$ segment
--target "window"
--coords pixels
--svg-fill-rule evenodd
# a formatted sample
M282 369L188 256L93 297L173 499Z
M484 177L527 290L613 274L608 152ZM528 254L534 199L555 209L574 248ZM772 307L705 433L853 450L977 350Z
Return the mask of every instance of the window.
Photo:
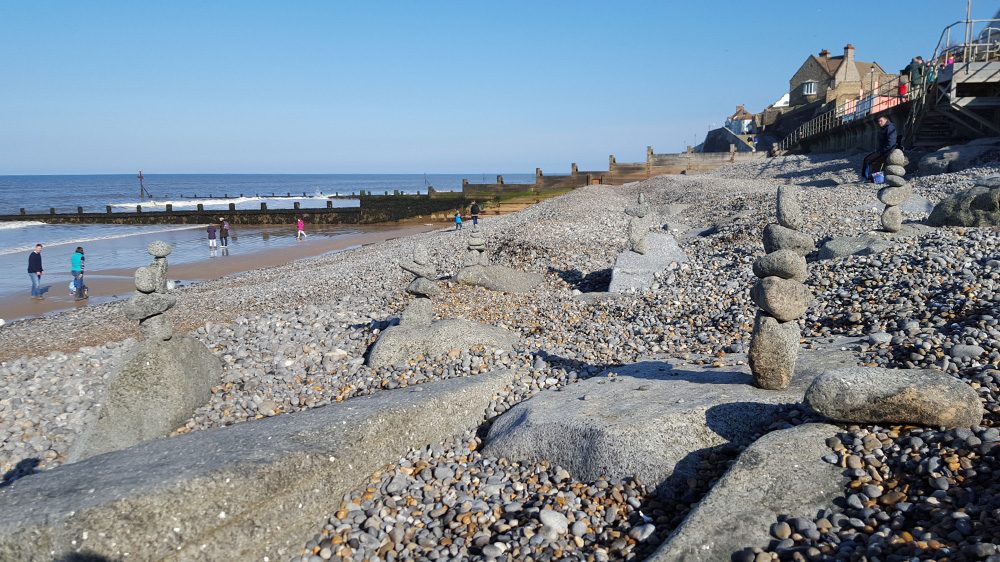
M803 95L813 95L817 94L818 88L817 89L818 82L806 82L802 84L802 91Z

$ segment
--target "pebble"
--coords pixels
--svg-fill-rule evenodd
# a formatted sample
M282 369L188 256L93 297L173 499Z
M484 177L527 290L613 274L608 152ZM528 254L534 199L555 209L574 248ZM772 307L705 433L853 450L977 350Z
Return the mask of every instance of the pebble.
M177 433L196 431L323 406L390 389L508 368L518 380L498 395L483 416L490 419L541 390L566 387L618 365L651 358L724 364L743 361L754 312L749 296L753 263L763 255L761 228L772 220L777 185L799 183L803 233L815 239L863 235L878 227L881 209L871 188L853 184L862 155L811 155L783 157L730 165L705 175L660 177L622 187L590 186L509 215L483 220L492 264L545 274L545 283L529 295L494 293L476 288L452 286L434 299L438 318L464 318L519 331L522 343L512 350L464 349L377 369L364 366L364 351L411 300L404 290L412 277L394 265L423 244L436 271L446 277L461 268L467 244L452 233L432 232L176 289L179 304L170 311L177 331L189 330L224 361L223 374L213 396ZM893 368L937 368L973 386L985 403L984 425L953 433L931 428L847 426L823 460L850 470L846 514L822 513L809 525L787 518L781 558L898 560L995 556L974 545L995 543L997 486L1000 390L1000 235L991 229L951 228L908 233L883 254L818 261L810 255L806 282L814 298L800 321L804 346L842 336L857 339L854 350L865 364ZM560 467L481 457L476 427L470 433L415 450L345 498L330 498L330 519L296 558L314 560L502 558L516 560L576 557L594 561L643 559L676 527L732 459L705 468L685 502L662 502L635 482L579 482ZM5 482L59 465L77 436L93 421L110 372L135 341L134 326L121 328L123 302L110 302L34 320L9 323L0 328L0 471ZM604 296L614 259L628 246L625 209L642 191L654 209L677 203L691 205L676 217L705 235L677 231L678 242L692 260L659 276L656 288L624 296ZM915 194L935 202L1000 169L988 165L959 172L908 178ZM79 333L93 339L86 347L52 352L52 333ZM770 545L748 545L759 562L779 557ZM776 415L775 428L804 423L809 415ZM561 526L541 521L546 509L563 517ZM823 179L841 184L836 190L808 185ZM592 301L573 298L575 293L595 295Z

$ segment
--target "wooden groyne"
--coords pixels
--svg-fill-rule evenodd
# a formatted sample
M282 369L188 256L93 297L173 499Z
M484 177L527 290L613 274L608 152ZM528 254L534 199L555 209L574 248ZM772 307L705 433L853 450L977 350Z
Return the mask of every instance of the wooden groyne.
M449 197L432 197L428 195L363 195L359 199L359 207L333 207L332 201L327 201L326 208L301 208L297 201L291 209L268 209L266 203L261 203L261 209L236 209L235 204L230 202L228 210L215 209L206 211L201 203L193 210L174 210L170 203L161 208L150 209L137 205L135 211L124 211L114 212L111 206L106 206L106 212L84 212L82 207L77 207L77 213L57 212L56 208L50 208L48 213L29 212L23 208L18 215L0 215L0 221L35 221L53 224L118 224L141 225L164 224L206 224L216 222L222 217L233 225L253 225L292 224L300 218L308 224L371 224L392 222L423 217L436 218L446 217L468 207L470 201L460 194Z

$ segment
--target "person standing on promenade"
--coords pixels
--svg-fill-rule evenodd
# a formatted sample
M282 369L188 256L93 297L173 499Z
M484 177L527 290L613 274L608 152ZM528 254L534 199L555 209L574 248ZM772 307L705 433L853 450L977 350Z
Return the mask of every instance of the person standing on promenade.
M207 228L208 243L210 250L214 251L217 248L216 235L217 230L214 224L209 224Z
M297 240L304 240L308 237L304 231L304 222L300 217L297 221L297 227L298 231L296 236Z
M37 244L33 252L29 255L28 266L27 270L31 279L32 285L32 299L43 300L42 292L40 286L41 277L44 273L43 269L41 256L42 244Z
M474 226L478 225L478 220L480 212L480 208L474 199L470 208L470 212L473 222Z
M90 297L87 294L87 288L84 282L85 257L82 247L77 247L75 252L71 257L71 272L74 278L75 300L83 300Z
M221 224L220 233L220 244L223 249L227 249L228 245L229 231L229 223L224 218L220 217Z
M897 142L897 133L895 128L891 121L885 116L882 116L877 119L880 127L878 138L878 147L876 151L866 156L863 161L861 173L863 181L874 182L872 174L876 171L880 171L892 150L896 148Z

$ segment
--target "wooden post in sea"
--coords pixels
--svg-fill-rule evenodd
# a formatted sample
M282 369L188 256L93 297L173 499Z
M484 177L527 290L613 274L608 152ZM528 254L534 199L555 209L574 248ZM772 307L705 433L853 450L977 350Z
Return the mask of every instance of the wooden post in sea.
M138 179L140 179L140 199L142 200L144 196L143 175L141 169L139 172Z

